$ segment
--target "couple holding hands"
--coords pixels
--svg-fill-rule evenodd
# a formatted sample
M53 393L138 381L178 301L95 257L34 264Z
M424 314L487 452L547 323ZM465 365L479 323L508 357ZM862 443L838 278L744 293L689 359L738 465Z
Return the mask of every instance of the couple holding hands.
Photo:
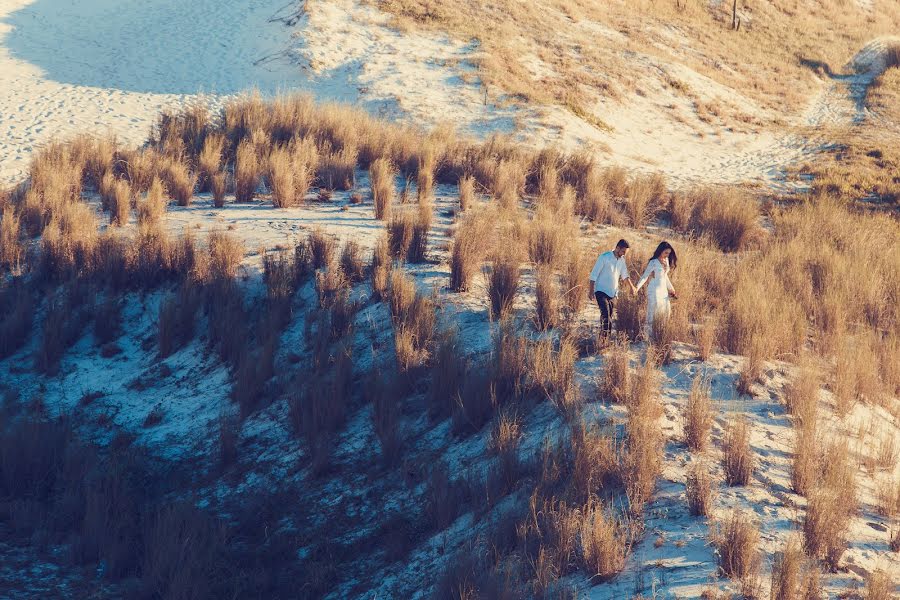
M597 259L590 273L590 283L601 312L602 335L609 336L612 329L611 317L620 282L626 280L635 294L647 283L647 295L646 335L651 334L654 319L667 319L671 312L671 300L677 297L669 277L670 272L676 268L677 256L671 244L666 241L660 243L648 263L637 285L632 282L625 259L630 246L626 240L620 239L613 250L602 253Z

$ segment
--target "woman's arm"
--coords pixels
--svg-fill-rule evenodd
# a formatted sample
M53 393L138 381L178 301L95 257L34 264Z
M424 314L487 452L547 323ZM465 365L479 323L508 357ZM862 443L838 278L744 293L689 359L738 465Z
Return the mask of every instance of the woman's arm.
M635 292L639 290L648 280L655 277L655 268L654 261L650 261L645 269L645 270L637 285L635 287Z

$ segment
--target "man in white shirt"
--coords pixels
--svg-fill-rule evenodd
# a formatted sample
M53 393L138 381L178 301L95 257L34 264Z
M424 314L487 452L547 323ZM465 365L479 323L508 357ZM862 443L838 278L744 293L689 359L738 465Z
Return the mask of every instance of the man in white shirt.
M601 312L601 327L603 336L610 336L612 329L611 319L614 307L614 301L617 295L620 281L628 280L633 293L637 293L635 287L631 280L625 259L629 246L626 240L620 239L614 250L605 252L598 257L590 273L590 284Z

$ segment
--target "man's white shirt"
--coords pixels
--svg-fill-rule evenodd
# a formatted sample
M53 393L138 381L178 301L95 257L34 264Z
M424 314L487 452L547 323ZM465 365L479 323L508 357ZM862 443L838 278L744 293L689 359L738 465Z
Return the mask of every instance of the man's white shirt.
M618 290L620 280L630 277L624 257L617 259L613 251L609 251L600 255L597 259L591 271L590 280L595 281L595 292L602 292L612 298L616 297Z

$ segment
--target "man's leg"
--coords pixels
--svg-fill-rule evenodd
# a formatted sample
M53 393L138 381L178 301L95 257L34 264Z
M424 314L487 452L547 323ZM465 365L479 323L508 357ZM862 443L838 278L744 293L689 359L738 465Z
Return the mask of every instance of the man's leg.
M601 291L597 291L595 295L601 314L601 331L604 336L609 336L611 332L612 299Z

